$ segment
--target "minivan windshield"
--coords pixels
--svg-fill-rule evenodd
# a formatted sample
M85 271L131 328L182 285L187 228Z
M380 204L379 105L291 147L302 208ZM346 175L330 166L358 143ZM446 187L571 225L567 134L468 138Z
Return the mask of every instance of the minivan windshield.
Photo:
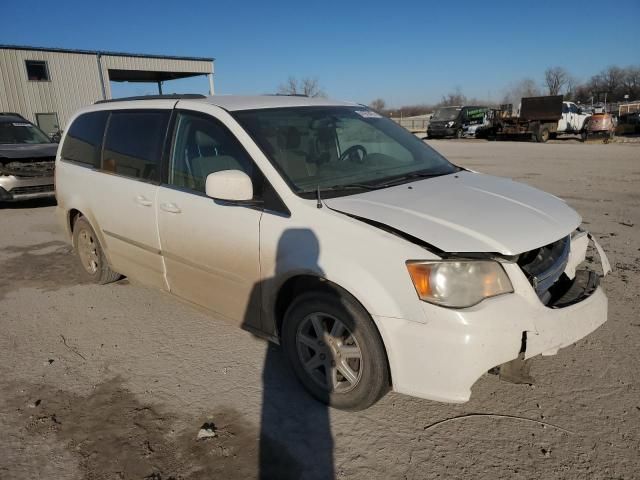
M256 142L296 193L308 199L320 191L323 196L340 196L414 181L421 178L437 176L453 173L460 170L415 136L394 122L364 107L291 107L285 108L250 110L233 112L234 116Z
M44 132L32 124L24 121L17 121L15 122L0 122L0 144L38 144L51 143L51 141Z
M441 108L436 111L431 118L432 121L448 121L455 120L458 116L461 109L460 107L449 107L445 108Z

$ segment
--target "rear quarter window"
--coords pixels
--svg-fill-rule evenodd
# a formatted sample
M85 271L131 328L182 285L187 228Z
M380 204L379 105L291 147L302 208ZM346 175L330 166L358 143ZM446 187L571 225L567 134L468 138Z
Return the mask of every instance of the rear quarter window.
M161 160L164 140L170 113L169 111L116 111L112 112L107 128L103 154L102 169L116 173L120 175L147 181L159 181Z
M92 112L80 115L73 123L69 129L66 136L62 147L61 156L64 160L68 160L92 167L99 167L100 161L100 155L105 126L109 113L106 111Z

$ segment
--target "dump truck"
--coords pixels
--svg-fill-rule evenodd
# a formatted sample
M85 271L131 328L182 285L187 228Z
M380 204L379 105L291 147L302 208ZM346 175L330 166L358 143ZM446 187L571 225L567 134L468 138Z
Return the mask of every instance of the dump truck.
M557 95L555 96L527 97L521 98L521 103L519 116L501 115L494 120L494 126L497 139L513 138L528 139L544 143L550 138L557 133L559 120L561 120L563 113L563 95Z

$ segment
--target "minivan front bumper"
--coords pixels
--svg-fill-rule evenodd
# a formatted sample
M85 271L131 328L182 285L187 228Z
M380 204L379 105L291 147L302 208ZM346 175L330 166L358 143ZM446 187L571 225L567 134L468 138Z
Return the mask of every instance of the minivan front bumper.
M375 320L386 346L391 367L394 390L409 395L441 401L459 403L469 400L473 384L491 368L518 358L521 351L527 359L537 355L554 355L559 349L574 343L592 332L607 320L607 297L600 286L587 293L579 301L562 308L550 308L542 303L523 274L518 276L513 268L509 273L514 285L515 293L488 299L471 308L454 310L423 303L426 322L376 316ZM567 268L571 269L584 260L586 246ZM605 257L602 264L609 264Z

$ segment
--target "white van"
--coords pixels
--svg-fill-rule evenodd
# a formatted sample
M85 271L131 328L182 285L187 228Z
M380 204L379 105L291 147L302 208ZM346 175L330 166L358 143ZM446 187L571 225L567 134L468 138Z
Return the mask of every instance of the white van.
M581 266L592 235L581 229L581 217L562 200L523 184L466 170L454 165L403 128L361 105L300 96L204 97L190 95L106 102L78 111L64 134L56 161L57 212L87 276L99 284L114 281L124 275L192 302L254 333L281 344L300 381L316 398L342 409L361 409L370 406L389 390L446 402L467 402L474 382L490 369L513 360L552 354L590 333L607 320L607 300L599 282L600 275ZM610 267L598 245L604 276Z

